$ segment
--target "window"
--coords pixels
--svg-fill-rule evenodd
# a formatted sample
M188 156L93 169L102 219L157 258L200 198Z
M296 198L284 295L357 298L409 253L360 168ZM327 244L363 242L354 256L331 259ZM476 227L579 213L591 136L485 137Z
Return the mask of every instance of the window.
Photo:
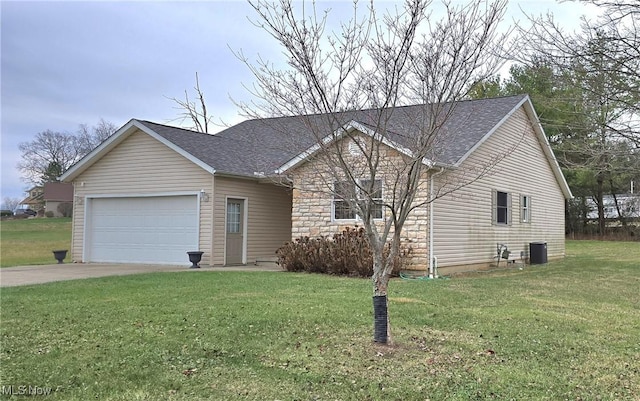
M345 182L336 182L334 185L334 220L351 220L356 218L355 210L350 207L349 202L355 192L355 188L353 183Z
M374 204L370 204L371 214L374 219L382 219L383 215L383 192L381 180L375 180L371 186L371 180L360 180L357 187L352 182L334 182L333 216L334 220L361 220L361 217L357 214L357 210L351 207L349 203L357 198L359 200L371 199Z
M382 196L382 184L381 180L375 180L371 186L371 180L363 180L359 183L362 189L361 191L365 196L367 191L371 188L370 198L374 202L371 206L371 214L374 219L382 219L382 205L383 201ZM362 197L366 199L370 197L363 196Z
M229 202L227 206L227 233L239 233L241 232L240 228L241 216L240 217L241 209L241 203L233 203Z
M511 195L508 193L494 190L492 195L492 224L505 225L511 224Z
M521 222L526 223L530 223L531 219L531 197L527 195L522 195L521 198Z
M504 192L497 192L497 209L496 211L497 215L496 224L508 224L508 194Z

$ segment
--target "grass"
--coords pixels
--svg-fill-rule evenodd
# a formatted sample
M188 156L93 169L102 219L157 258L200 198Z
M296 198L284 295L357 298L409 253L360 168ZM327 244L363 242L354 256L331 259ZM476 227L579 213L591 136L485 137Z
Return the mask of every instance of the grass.
M70 249L71 239L71 218L37 218L35 219L3 220L0 224L0 267L48 264L57 263L51 251L61 249Z
M640 243L569 242L567 259L545 265L431 281L392 281L390 288L390 311L394 346L372 345L371 281L304 274L191 271L93 279L2 289L0 386L36 386L53 389L47 400L437 400L527 400L640 400Z

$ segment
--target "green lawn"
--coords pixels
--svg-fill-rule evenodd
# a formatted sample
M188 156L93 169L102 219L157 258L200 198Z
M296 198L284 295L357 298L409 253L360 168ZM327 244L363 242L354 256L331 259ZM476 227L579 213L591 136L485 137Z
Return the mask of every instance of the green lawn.
M392 281L390 288L390 310L394 347L372 345L371 281L302 274L193 271L104 278L2 289L0 385L5 386L36 386L53 389L47 400L426 400L640 400L640 243L589 242L568 242L568 258L547 265L431 281Z
M37 218L35 219L3 220L0 224L0 267L47 264L57 263L51 251L61 249L70 249L71 239L71 218Z

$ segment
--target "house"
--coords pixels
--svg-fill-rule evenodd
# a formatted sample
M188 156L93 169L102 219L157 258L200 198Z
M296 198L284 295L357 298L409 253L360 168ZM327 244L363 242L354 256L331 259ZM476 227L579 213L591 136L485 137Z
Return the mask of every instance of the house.
M21 201L19 205L26 209L31 209L35 211L38 211L44 208L44 200L43 198L44 192L43 186L34 186L27 191L27 197Z
M71 214L74 190L72 185L68 183L52 182L44 183L43 196L45 212L52 212L54 217L67 217Z
M344 227L358 224L358 217L344 208L340 201L319 187L328 181L313 156L316 140L305 134L309 121L323 116L295 116L244 121L213 136L140 120L132 120L65 173L60 179L74 184L74 206L72 257L75 261L185 264L187 251L203 250L203 263L211 265L244 264L273 259L275 250L284 242L303 235L330 235ZM441 268L488 264L495 260L497 243L507 244L512 253L527 253L530 242L547 242L549 258L564 257L564 200L572 196L538 120L528 95L458 102L446 123L422 180L420 197L427 198L463 172L485 168L488 160L495 160L490 173L478 177L463 187L415 210L405 225L403 238L413 249L413 267L424 270L436 260ZM404 141L411 136L408 121L414 121L421 106L395 108L389 119L389 135L383 145L390 164L405 153ZM375 138L369 119L372 111L363 110L343 113L338 116L341 127L364 138ZM385 183L380 184L381 197L385 196Z

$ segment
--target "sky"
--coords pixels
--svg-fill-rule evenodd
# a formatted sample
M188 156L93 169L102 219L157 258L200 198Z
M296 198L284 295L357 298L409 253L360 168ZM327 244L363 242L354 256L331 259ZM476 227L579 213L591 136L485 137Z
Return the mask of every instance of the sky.
M216 119L232 125L243 120L232 100L247 101L252 99L246 87L252 85L253 77L248 68L232 52L240 51L255 60L258 56L270 60L278 60L282 51L271 38L252 23L255 11L244 1L8 1L0 0L0 75L1 81L0 118L1 176L0 198L23 198L30 185L22 180L16 166L20 160L19 143L31 141L41 131L75 132L80 124L96 125L103 119L120 127L133 118L180 126L176 104L169 98L182 98L186 89L192 95L196 72L210 112ZM558 2L550 0L511 0L504 24L524 19L523 11L533 15L551 12L567 29L578 29L580 14L594 15L595 9L572 2ZM321 9L331 8L333 15L349 11L352 1L318 2ZM381 4L386 7L395 3L388 0Z

